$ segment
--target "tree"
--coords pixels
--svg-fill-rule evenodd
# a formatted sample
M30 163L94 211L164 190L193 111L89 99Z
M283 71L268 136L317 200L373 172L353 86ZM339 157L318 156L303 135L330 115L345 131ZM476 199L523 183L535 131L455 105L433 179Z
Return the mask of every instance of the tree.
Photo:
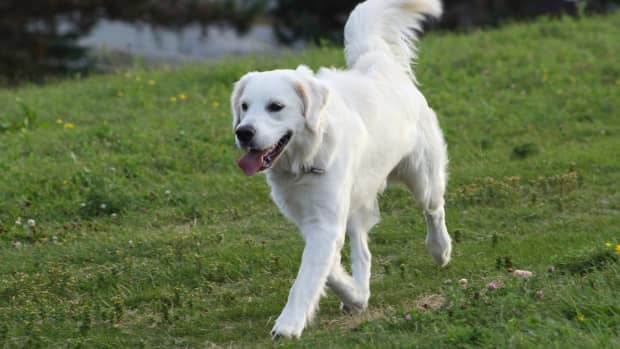
M444 15L439 23L431 23L432 26L450 30L484 26L496 26L507 20L526 19L541 15L559 15L564 14L575 15L580 4L586 5L586 11L601 12L609 11L620 6L620 0L521 0L517 1L509 0L443 0L444 8ZM284 43L291 43L301 39L317 43L324 39L336 42L343 42L342 30L349 14L359 1L355 0L306 1L290 0L276 0L271 13L274 18L274 29L279 39Z

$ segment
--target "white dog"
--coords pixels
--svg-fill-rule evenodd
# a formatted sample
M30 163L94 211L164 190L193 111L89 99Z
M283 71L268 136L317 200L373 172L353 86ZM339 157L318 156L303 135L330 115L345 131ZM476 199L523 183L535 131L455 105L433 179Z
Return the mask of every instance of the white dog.
M357 312L366 309L370 293L369 286L371 258L367 243L368 230L380 220L377 199L389 180L401 181L411 190L426 219L427 230L426 245L436 263L444 267L450 260L451 242L444 220L444 192L446 184L447 150L436 116L415 84L415 78L410 66L415 54L414 41L425 15L439 17L442 11L440 0L369 0L356 7L345 25L345 53L349 70L321 69L315 74L303 65L296 69L248 73L235 84L231 102L237 145L248 152L238 162L247 176L263 171L272 190L272 198L285 216L298 226L306 242L298 275L290 291L287 303L272 330L272 336L299 337L307 324L313 317L326 284L341 298L343 310ZM352 278L341 265L341 252L346 232L350 240L352 265Z

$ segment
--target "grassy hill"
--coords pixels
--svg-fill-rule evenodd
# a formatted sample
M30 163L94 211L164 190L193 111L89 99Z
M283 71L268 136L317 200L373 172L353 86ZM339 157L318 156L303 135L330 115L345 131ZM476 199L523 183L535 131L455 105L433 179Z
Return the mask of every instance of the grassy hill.
M620 347L620 166L620 14L576 20L545 20L463 35L433 34L424 37L416 70L422 90L438 113L448 142L451 161L447 208L448 226L455 240L452 264L443 270L436 267L424 248L424 223L407 191L391 187L380 200L384 220L370 233L373 256L370 309L363 316L340 315L336 297L328 292L316 320L299 341L271 341L268 334L285 301L300 261L302 241L295 228L283 219L268 197L268 188L261 176L245 178L237 167L228 103L232 82L246 72L307 64L313 67L343 65L341 48L321 48L280 58L229 59L225 62L174 69L145 70L138 68L110 75L0 91L0 342L2 347L281 347L582 347ZM512 277L508 268L531 270L535 276L528 280ZM469 281L465 288L458 283L463 277ZM500 287L489 291L489 282Z

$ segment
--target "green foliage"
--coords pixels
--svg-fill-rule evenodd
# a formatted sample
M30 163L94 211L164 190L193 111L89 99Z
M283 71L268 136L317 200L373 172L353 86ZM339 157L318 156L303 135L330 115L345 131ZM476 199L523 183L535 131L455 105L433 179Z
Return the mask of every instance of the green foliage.
M19 100L16 101L20 107L22 116L21 114L16 121L11 121L7 119L0 119L0 132L17 131L25 131L29 129L34 129L38 127L45 128L49 127L49 124L45 122L37 125L36 123L38 116L36 112L30 108L27 104L23 103Z
M620 46L620 15L573 20L543 21L466 35L429 35L423 39L416 71L422 90L439 116L449 145L451 174L447 198L448 227L455 237L453 261L446 269L436 268L424 247L425 224L407 191L391 187L380 199L383 221L371 232L370 245L373 255L370 308L363 316L340 315L337 298L331 293L321 301L321 311L301 340L272 342L268 334L294 280L303 246L295 227L286 222L268 198L268 188L261 177L247 178L238 170L227 102L233 82L247 71L308 64L315 68L343 64L341 48L326 47L280 58L232 59L222 63L153 70L136 69L106 76L0 91L0 114L7 127L0 134L0 337L1 347L308 347L418 347L422 348L525 347L613 348L620 346L620 268L616 245L620 244L620 161L615 150L620 148L620 67L616 61ZM512 277L511 269L529 269L535 275L528 279Z

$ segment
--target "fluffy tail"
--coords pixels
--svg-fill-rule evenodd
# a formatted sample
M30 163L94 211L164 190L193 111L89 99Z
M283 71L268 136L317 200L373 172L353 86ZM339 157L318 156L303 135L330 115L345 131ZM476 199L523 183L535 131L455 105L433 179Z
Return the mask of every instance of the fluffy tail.
M437 18L442 14L442 6L440 0L368 0L358 5L351 14L345 26L345 54L348 66L353 69L356 63L366 54L378 51L390 55L405 72L412 75L411 66L412 60L416 58L416 50L414 44L417 40L417 32L421 30L421 25L425 18L425 15Z

